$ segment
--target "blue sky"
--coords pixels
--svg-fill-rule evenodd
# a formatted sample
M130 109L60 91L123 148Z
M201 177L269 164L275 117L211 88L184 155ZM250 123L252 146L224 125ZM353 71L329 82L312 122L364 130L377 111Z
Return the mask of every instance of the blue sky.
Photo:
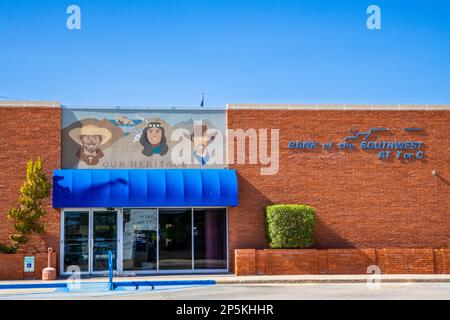
M401 0L378 1L340 0L257 0L153 0L149 1L87 0L0 0L0 96L37 100L58 100L69 106L195 106L199 104L201 92L205 92L207 106L222 106L228 103L334 103L450 104L450 0L411 1ZM82 30L66 29L66 7L76 3L81 9ZM382 16L382 30L366 29L367 7L372 4L380 5Z

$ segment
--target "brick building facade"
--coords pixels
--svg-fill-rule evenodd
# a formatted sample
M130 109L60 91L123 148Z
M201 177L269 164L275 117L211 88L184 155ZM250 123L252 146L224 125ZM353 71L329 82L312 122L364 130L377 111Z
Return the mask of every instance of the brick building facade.
M238 173L240 206L230 209L230 255L238 248L267 248L263 211L266 205L276 203L298 203L311 205L317 209L317 222L314 249L339 248L448 248L450 241L450 121L450 111L414 110L366 110L370 107L359 107L363 110L297 110L283 106L273 110L249 106L238 106L227 109L228 128L280 128L280 164L278 174L271 176L260 176L260 165L234 165ZM360 150L346 151L339 150L336 145L330 150L319 149L302 151L288 148L289 141L295 140L328 142L333 141L338 142L349 135L349 129L367 130L374 127L390 128L389 132L376 134L378 140L420 140L424 142L425 157L421 160L377 159L377 152ZM419 132L404 132L409 127L424 128ZM431 173L436 170L437 176Z
M6 149L0 156L1 167L0 172L0 243L8 243L12 229L7 217L8 209L15 205L20 194L19 190L25 179L27 161L42 157L44 167L50 178L53 170L61 167L61 142L60 138L61 124L61 110L59 104L41 103L37 102L23 107L19 104L11 103L0 104L0 118L3 122L0 137L0 142ZM46 234L34 237L25 251L36 251L45 252L50 245L57 253L59 249L60 219L59 210L53 209L51 199L47 199L45 206L48 213L45 219L48 225Z
M229 105L226 112L227 129L254 129L259 140L260 128L268 132L279 129L279 165L276 174L261 175L262 163L249 164L249 148L245 148L247 162L227 166L237 172L239 206L228 208L228 251L229 271L234 270L235 249L267 249L264 222L264 206L276 203L298 203L311 205L317 209L317 222L314 249L342 249L421 248L428 249L449 247L450 230L450 108L443 106L428 107L412 106L397 107L381 106L343 106ZM0 107L0 118L3 122L0 138L5 150L0 156L0 243L8 241L11 230L6 214L19 195L18 190L24 179L26 162L31 158L42 157L48 174L61 167L61 107L57 104L12 105L6 103ZM422 141L420 157L415 158L415 150L411 159L396 158L396 149L384 161L378 157L382 150L342 149L338 145L359 132L366 132L372 128L386 129L373 132L368 141ZM59 255L60 245L60 210L52 208L52 200L46 203L48 225L46 234L34 237L25 251L35 250L42 252L50 245ZM290 141L317 142L317 148L289 148ZM236 150L228 149L228 156L234 157ZM333 143L329 150L322 147L329 142ZM358 136L354 141L356 145L362 140Z

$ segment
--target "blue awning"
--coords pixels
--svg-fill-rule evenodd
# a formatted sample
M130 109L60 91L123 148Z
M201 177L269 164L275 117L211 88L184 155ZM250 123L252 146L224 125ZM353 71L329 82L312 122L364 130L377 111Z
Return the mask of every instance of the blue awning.
M99 169L78 169L76 170L55 170L53 177L53 208L62 208L103 207L179 207L202 206L238 206L237 180L236 171L231 169Z

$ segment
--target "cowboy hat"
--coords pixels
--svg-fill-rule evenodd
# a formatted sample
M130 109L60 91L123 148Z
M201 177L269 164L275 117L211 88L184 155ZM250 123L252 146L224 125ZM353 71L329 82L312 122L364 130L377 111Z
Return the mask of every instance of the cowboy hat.
M193 131L190 135L186 134L183 135L189 140L193 141L194 137L208 137L209 141L208 143L214 140L218 134L217 130L213 129L208 129L207 125L203 124L200 126L194 126L194 130Z
M106 143L112 138L112 134L110 130L90 124L89 124L82 127L75 128L69 131L69 135L73 140L79 144L81 136L88 135L98 135L102 137L101 145L105 144Z

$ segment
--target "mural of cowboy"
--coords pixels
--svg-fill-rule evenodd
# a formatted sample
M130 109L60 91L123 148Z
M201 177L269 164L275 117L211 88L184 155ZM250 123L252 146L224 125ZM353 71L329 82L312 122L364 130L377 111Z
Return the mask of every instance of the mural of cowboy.
M193 153L194 161L196 161L203 166L207 164L211 157L206 147L216 138L217 132L211 133L206 124L200 124L202 125L195 124L193 132L190 137L185 137L192 141L193 149Z
M104 154L101 147L109 141L112 137L111 131L106 128L97 126L93 124L88 124L81 127L74 128L69 131L69 136L76 142L80 145L80 147L76 154L80 161L83 161L87 164L92 166L98 164L100 159L104 156Z

